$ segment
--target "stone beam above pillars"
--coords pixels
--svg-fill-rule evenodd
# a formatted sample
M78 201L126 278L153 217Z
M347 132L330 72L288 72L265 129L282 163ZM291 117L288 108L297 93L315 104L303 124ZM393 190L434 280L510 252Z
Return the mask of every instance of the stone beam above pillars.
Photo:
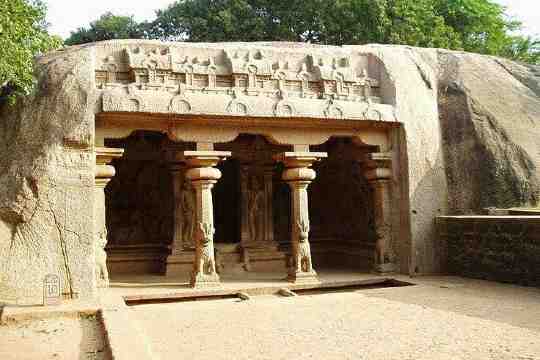
M286 168L282 175L282 179L287 182L291 190L291 225L292 265L289 269L288 279L292 282L299 283L308 283L319 282L316 271L313 268L309 240L310 223L309 220L309 210L307 188L311 182L315 179L316 175L315 171L310 168L313 163L327 157L327 153L321 152L297 151L299 152L285 152L277 155L275 159L283 163Z
M185 174L186 178L190 180L196 194L196 210L194 234L196 248L195 255L195 261L191 281L192 287L206 287L219 285L220 281L219 276L216 271L216 267L214 255L213 237L215 232L213 216L213 205L211 189L221 176L221 172L215 167L220 161L224 160L232 154L230 152L209 150L198 150L194 151L183 151L184 159L187 166L187 170Z
M375 227L377 238L374 260L375 271L381 273L390 273L396 271L396 255L393 247L394 245L391 216L392 198L392 170L391 153L368 153L359 159L365 177L371 186L373 199L374 209Z
M94 222L96 277L96 282L98 287L108 287L109 280L106 262L106 254L104 249L107 242L107 237L106 220L105 216L106 212L105 195L104 190L107 184L115 174L115 170L114 166L110 165L113 160L122 156L124 152L124 149L116 148L96 147L95 150L96 157L95 174L94 199Z

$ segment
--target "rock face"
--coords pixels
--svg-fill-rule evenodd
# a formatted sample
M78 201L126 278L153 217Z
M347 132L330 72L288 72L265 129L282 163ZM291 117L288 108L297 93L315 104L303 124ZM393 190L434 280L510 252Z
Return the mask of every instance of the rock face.
M71 49L60 53L53 53L39 60L39 84L35 94L19 101L15 108L2 108L0 119L0 250L0 299L5 302L40 303L43 292L43 279L46 274L60 274L62 288L61 293L68 298L91 298L95 291L93 235L93 194L94 168L93 139L95 95L93 91L93 67L90 49Z
M393 98L393 114L384 113L403 124L393 140L400 147L394 162L394 191L400 205L394 208L397 247L402 255L401 273L431 273L441 271L444 253L435 233L434 218L439 215L476 212L487 206L505 207L535 204L540 196L540 96L539 69L491 57L441 50L379 45L334 47L318 47L310 45L281 43L211 44L177 45L187 48L192 47L287 48L298 52L331 54L337 51L373 55L383 64L388 79L394 84L393 89L382 89ZM91 298L96 293L95 275L93 193L95 165L94 137L95 133L94 115L102 110L102 92L97 89L95 75L97 53L106 48L115 49L160 44L155 42L129 40L90 44L49 54L39 60L39 84L36 93L18 101L16 108L0 108L0 243L0 302L39 303L42 296L42 279L49 273L61 274L63 292L68 297Z
M449 211L454 214L480 213L481 209L488 207L504 208L534 205L540 200L540 67L523 65L497 58L444 51L438 51L439 83L439 107L449 194Z

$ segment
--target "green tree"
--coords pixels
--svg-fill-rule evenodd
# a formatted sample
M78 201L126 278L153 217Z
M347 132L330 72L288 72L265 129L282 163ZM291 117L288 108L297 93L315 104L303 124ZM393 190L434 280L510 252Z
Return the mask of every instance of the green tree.
M540 40L536 40L530 37L517 36L513 36L507 43L499 55L512 59L528 63L535 64L540 64Z
M200 41L302 41L316 43L340 44L347 43L359 43L369 39L373 41L381 41L385 21L384 12L384 0L307 0L185 0L177 2L158 12L149 36L171 40Z
M521 26L519 22L505 17L504 8L490 0L184 0L180 0L157 12L157 19L150 23L136 23L132 17L122 17L106 14L91 24L89 29L79 28L65 43L71 44L118 38L153 38L165 40L205 42L230 41L296 41L336 45L376 43L397 44L454 49L508 57L512 59L535 63L539 62L539 44L537 40L516 35Z
M461 47L460 39L455 29L447 24L444 17L437 13L433 0L387 0L387 11L386 15L389 20L389 24L386 29L384 42L392 44L401 44L424 47L432 47L456 49Z
M253 6L246 0L202 0L192 1L188 0L175 3L164 10L157 10L157 19L154 21L150 36L170 40L205 41L247 41L266 40L263 19Z
M461 46L464 50L488 54L499 54L510 40L509 36L509 32L519 29L521 23L506 19L503 7L489 0L436 0L434 3L434 10L443 17L445 21L458 35L461 41Z
M151 36L168 39L179 39L189 41L246 41L251 40L300 41L331 44L358 44L374 42L453 48L463 48L463 39L472 40L474 32L473 26L482 27L491 19L504 26L500 6L483 6L491 0L461 0L471 4L473 11L458 13L459 7L455 6L449 10L442 5L446 0L268 0L182 0L171 5L166 9L158 11ZM473 25L459 27L456 19L460 16L465 17L464 21ZM477 14L487 10L492 11L482 17ZM452 22L448 23L445 16L449 16ZM462 36L458 32L468 32ZM494 29L500 29L495 26L490 27Z
M8 101L13 102L16 95L29 93L34 84L33 70L34 66L34 57L39 54L61 46L61 39L48 34L45 18L46 8L41 1L33 0L0 0L0 102Z
M73 45L91 42L114 39L118 39L141 38L145 37L145 31L146 23L137 23L132 16L120 16L107 12L98 19L92 22L88 28L82 27L71 33L69 38L65 40L65 45Z

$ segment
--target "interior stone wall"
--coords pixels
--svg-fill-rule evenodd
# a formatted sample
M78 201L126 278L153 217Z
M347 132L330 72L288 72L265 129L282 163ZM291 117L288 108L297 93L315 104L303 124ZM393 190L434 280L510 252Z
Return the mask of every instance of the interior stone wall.
M148 247L157 246L166 247L171 243L173 234L173 217L174 201L171 174L163 155L163 150L168 141L163 134L139 131L125 139L105 141L107 146L125 148L124 157L115 161L116 174L105 189L107 208L108 248L139 245Z
M275 170L273 181L273 210L274 232L274 238L280 245L283 249L287 249L290 245L291 231L291 225L290 221L291 213L291 202L289 185L281 179L284 168L283 164L277 164Z
M371 268L376 237L373 214L373 200L370 187L363 175L359 164L355 159L361 150L348 139L340 138L334 138L316 149L318 151L324 151L328 152L328 158L314 165L317 177L309 187L311 230L310 238L315 266L348 267L367 269Z
M213 191L214 219L215 229L214 242L225 243L240 243L240 197L239 164L236 159L229 159L217 165L222 174L222 178L214 185Z

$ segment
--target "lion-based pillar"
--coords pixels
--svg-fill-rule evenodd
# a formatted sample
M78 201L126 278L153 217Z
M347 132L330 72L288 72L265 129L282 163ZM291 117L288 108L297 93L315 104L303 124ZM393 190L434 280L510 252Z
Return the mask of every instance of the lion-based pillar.
M316 175L315 171L309 167L315 162L326 157L327 153L306 151L304 152L286 152L278 155L277 160L283 163L286 169L283 171L282 178L289 185L291 192L291 235L292 263L289 268L288 277L289 281L297 283L303 283L318 282L317 272L313 269L309 239L309 229L310 231L308 196L307 189L310 183L315 179Z
M98 287L108 287L109 279L106 263L106 256L105 247L107 243L106 214L105 194L104 190L106 186L115 174L115 168L110 164L113 159L122 157L124 150L117 148L95 147L96 158L94 196L94 221L96 277L96 283Z
M191 281L191 286L196 287L206 287L219 285L220 280L216 270L216 265L214 255L214 250L213 237L215 232L213 214L212 188L217 181L221 176L221 172L214 166L231 155L230 152L207 150L205 151L184 151L185 162L188 168L185 174L186 178L190 180L195 192L195 202L196 212L193 235L195 242L195 259Z
M370 153L361 159L361 164L364 174L370 185L372 191L374 210L375 229L377 237L374 258L374 271L381 273L390 273L396 271L396 257L394 249L391 215L392 209L392 196L391 192L392 182L391 153Z

